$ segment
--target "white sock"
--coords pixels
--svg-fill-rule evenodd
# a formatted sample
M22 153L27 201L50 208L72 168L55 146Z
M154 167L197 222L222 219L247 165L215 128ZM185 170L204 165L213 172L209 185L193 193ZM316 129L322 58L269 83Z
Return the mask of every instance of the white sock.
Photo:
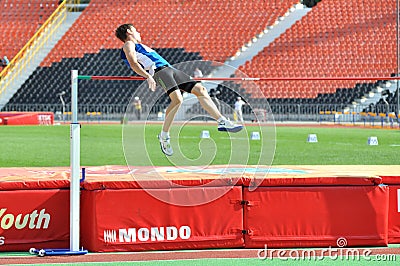
M222 116L216 121L219 123L223 121L226 121L228 119L226 117Z
M169 138L170 137L169 132L166 132L162 131L161 133L161 137L165 139Z

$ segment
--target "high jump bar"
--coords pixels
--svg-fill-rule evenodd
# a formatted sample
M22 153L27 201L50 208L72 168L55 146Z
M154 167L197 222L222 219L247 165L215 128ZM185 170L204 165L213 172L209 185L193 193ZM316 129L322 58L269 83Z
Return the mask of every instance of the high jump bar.
M323 81L346 80L354 80L352 81L359 80L400 80L400 77L232 77L228 78L220 77L204 77L200 78L193 78L193 80L202 81ZM145 80L145 78L140 76L96 76L78 75L77 79L84 80Z
M78 70L71 70L71 105L72 117L70 127L70 166L71 170L70 185L70 251L80 255L79 245L80 235L80 125L78 121L78 80L145 80L145 78L138 76L96 76L78 75ZM400 80L400 77L267 77L255 77L244 77L222 78L217 77L213 78L201 77L203 78L193 78L193 80L204 81L284 81L335 80Z

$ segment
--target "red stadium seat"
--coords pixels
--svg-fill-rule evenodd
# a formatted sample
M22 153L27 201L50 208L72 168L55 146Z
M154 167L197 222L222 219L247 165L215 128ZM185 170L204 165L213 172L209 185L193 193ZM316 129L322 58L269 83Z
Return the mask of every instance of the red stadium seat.
M54 12L58 5L58 0L49 0L45 1L35 0L9 0L1 2L0 22L0 35L3 43L0 46L0 55L2 56L6 55L10 60L19 52L35 33L43 22ZM39 7L42 3L43 8ZM11 40L9 41L3 41L5 40Z
M75 57L80 57L89 50L95 52L103 48L119 48L122 44L113 36L115 28L122 23L134 23L149 46L157 48L168 48L183 47L188 51L199 52L204 59L223 62L229 57L234 55L240 47L246 43L254 36L276 21L277 17L283 15L289 8L299 1L298 0L278 1L266 2L257 0L237 1L226 0L216 1L211 0L179 1L119 1L91 0L88 6L83 12L81 16L66 34L66 39L72 39L76 32L82 33L82 38L93 35L94 28L98 30L93 45L88 47L79 42L75 41L81 50L76 52ZM60 61L64 55L60 55L56 61ZM158 18L164 18L161 22ZM214 25L218 25L217 29Z
M240 72L251 73L256 77L320 77L389 76L396 71L396 11L395 1L388 0L368 2L368 5L361 5L359 0L340 1L330 0L324 0L315 7L300 21L296 23L288 30L260 53L250 62L239 68ZM319 81L313 82L293 81L290 86L297 87L306 86L298 97L309 97L311 90L313 95L326 92L333 92L340 87L354 87L357 81ZM280 93L286 97L291 97L291 95Z

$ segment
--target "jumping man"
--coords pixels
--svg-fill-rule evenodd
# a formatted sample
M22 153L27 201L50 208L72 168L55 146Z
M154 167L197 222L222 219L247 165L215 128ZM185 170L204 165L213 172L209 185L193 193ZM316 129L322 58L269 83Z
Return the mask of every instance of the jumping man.
M171 102L166 111L165 118L161 132L158 136L162 152L170 157L174 153L170 143L170 138L169 131L176 114L183 101L182 91L194 94L198 99L201 105L218 123L218 131L239 132L244 126L234 124L222 115L210 97L206 89L199 82L192 80L190 76L179 70L173 67L162 57L156 51L141 43L141 38L140 34L132 24L123 24L118 27L115 32L116 37L121 40L124 44L121 51L121 57L130 68L139 75L145 78L151 91L155 91L157 84L163 87L170 98Z

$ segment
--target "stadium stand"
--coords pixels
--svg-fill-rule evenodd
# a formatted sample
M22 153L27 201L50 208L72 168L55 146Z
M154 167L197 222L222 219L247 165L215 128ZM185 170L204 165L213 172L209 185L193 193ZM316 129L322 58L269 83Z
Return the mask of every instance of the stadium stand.
M4 54L11 60L23 47L35 33L36 31L41 25L54 11L58 5L58 0L32 0L28 1L24 0L5 0L0 2L0 19L2 23L0 23L0 37L2 41L2 45L0 47L0 52L1 58Z
M325 77L388 76L396 71L396 2L391 0L369 2L365 4L361 1L355 0L343 1L341 9L337 9L337 1L331 0L324 0L314 7L308 15L294 25L284 34L254 58L238 69L249 76L260 77ZM346 81L313 81L267 82L260 84L263 95L253 95L253 97L280 98L316 98L315 102L325 101L334 102L341 102L348 99L351 101L366 90L360 89L369 84L355 86L358 81ZM336 89L347 90L345 99L341 92Z
M214 1L210 0L200 1L137 1L133 2L119 1L92 0L77 22L59 43L55 49L49 54L49 58L41 64L49 66L53 62L59 60L63 57L81 57L85 53L96 53L100 48L113 49L121 47L121 43L113 35L114 30L119 24L131 22L137 27L149 46L159 48L184 48L189 52L198 52L204 60L210 60L223 62L257 34L264 30L266 26L271 25L292 6L299 0L265 2L256 0L244 1ZM212 26L218 24L218 28ZM95 38L91 37L95 32ZM72 54L66 55L72 50ZM158 18L163 18L160 22Z
M227 57L231 56L246 42L275 21L278 16L283 14L296 0L267 3L255 0L243 2L237 1L138 1L134 2L118 1L92 0L75 23L56 45L30 78L11 99L8 104L27 103L53 104L59 102L57 93L61 91L68 91L68 71L72 68L78 69L81 73L89 75L133 75L119 60L118 51L122 44L114 36L114 30L120 24L128 22L134 23L140 31L147 44L155 48L173 64L181 62L204 59L218 61L225 61ZM130 96L129 90L125 89L117 82L111 83L116 85L110 85L113 92L105 93L94 92L94 88L85 90L86 83L82 81L82 90L79 101L83 104L87 103L94 104L104 103L111 104L127 102ZM211 69L208 63L200 67L206 76ZM156 17L169 18L167 22L154 21ZM212 22L224 26L217 29L212 27ZM169 100L165 96L160 102L165 102ZM91 82L92 87L99 83ZM193 69L189 69L187 73L192 73ZM130 82L129 87L135 86ZM149 8L155 12L148 12ZM140 16L140 20L134 19ZM68 93L65 98L68 99Z

